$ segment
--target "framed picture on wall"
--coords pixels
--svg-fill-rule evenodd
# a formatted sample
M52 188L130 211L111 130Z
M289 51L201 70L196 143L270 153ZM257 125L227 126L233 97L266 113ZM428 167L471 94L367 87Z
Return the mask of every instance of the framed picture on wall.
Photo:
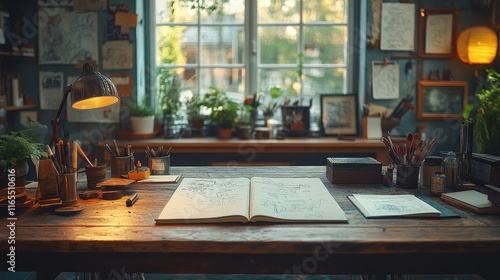
M432 120L455 119L461 119L464 109L467 104L468 90L468 81L420 81L418 86L417 107L417 118L421 120Z
M353 94L323 94L321 97L321 122L324 135L358 135L358 118L357 95Z
M422 58L456 58L457 23L458 17L458 10L454 9L421 9L420 13L418 39L418 56Z

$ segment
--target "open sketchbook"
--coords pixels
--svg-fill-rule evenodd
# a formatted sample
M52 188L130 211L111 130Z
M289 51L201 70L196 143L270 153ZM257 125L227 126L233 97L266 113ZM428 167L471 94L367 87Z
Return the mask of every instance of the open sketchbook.
M156 223L204 223L227 222L257 222L261 221L272 222L347 222L347 217L319 178L269 178L255 177L251 179L245 178L211 178L205 179L185 178L174 193L156 220Z
M354 194L348 197L363 215L367 218L394 217L440 217L441 212L415 196L410 194L398 195L370 195Z

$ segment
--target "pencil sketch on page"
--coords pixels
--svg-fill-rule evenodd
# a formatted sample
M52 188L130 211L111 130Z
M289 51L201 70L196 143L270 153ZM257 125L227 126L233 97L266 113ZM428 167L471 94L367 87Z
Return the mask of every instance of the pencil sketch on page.
M380 49L383 50L406 51L414 51L415 8L415 4L405 3L383 3L382 6L381 35L381 42Z
M373 96L374 99L395 99L399 98L399 63L394 63L372 62L372 74Z
M63 97L63 72L55 72L41 71L39 74L39 86L40 108L43 110L57 110L61 101Z
M280 214L280 217L284 217L288 218L293 217L298 219L311 217L320 218L326 216L328 212L333 212L332 207L337 203L325 203L334 200L318 178L264 178L256 177L251 180L251 188L252 215L267 215Z
M102 48L103 58L103 69L131 69L133 66L133 43L129 41L125 40L119 41L109 41L103 44Z
M75 64L81 60L98 60L97 34L98 26L97 13L78 13L61 8L45 7L40 9L39 14L39 64Z
M240 213L244 216L248 216L248 207L249 203L248 188L249 180L244 178L220 179L203 179L185 178L168 203L166 207L169 207L173 211L172 214L187 217L198 217L196 218L210 217L216 215L222 215L225 213Z

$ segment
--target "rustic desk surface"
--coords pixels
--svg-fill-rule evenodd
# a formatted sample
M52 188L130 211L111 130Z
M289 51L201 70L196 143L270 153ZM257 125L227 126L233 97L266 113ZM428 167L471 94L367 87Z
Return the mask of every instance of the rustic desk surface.
M14 234L16 270L61 271L111 271L181 273L228 273L317 274L406 273L478 273L492 279L498 279L498 262L500 258L500 215L477 215L448 206L460 214L461 218L443 219L365 219L345 196L354 193L389 194L407 192L401 189L378 186L333 185L326 180L324 167L289 167L173 167L172 174L182 174L186 177L248 177L257 176L280 177L320 177L348 217L349 223L329 224L259 224L155 225L155 220L176 188L176 184L166 185L133 186L126 190L126 195L118 200L78 200L87 207L80 213L71 215L59 215L54 213L54 209L31 208L23 213L17 212L14 232L6 230L9 221L6 215L1 220L0 247L4 257L9 250L8 236ZM131 207L125 207L125 199L136 191L141 198ZM423 187L411 193L428 193Z

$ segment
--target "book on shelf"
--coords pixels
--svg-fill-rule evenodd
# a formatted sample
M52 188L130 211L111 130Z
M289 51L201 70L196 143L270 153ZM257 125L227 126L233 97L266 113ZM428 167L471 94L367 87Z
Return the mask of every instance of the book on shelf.
M354 194L348 197L357 209L367 218L399 217L440 217L442 212L438 210L422 200L411 194L393 195L376 195Z
M348 222L345 214L319 178L274 178L254 177L250 179L246 178L184 178L156 220L156 223L206 223L229 222L283 222L287 223L298 222Z
M500 213L500 207L494 204L488 199L488 195L475 190L465 190L467 191L452 192L448 193L444 193L440 196L444 201L450 204L459 208L465 209L477 213Z

